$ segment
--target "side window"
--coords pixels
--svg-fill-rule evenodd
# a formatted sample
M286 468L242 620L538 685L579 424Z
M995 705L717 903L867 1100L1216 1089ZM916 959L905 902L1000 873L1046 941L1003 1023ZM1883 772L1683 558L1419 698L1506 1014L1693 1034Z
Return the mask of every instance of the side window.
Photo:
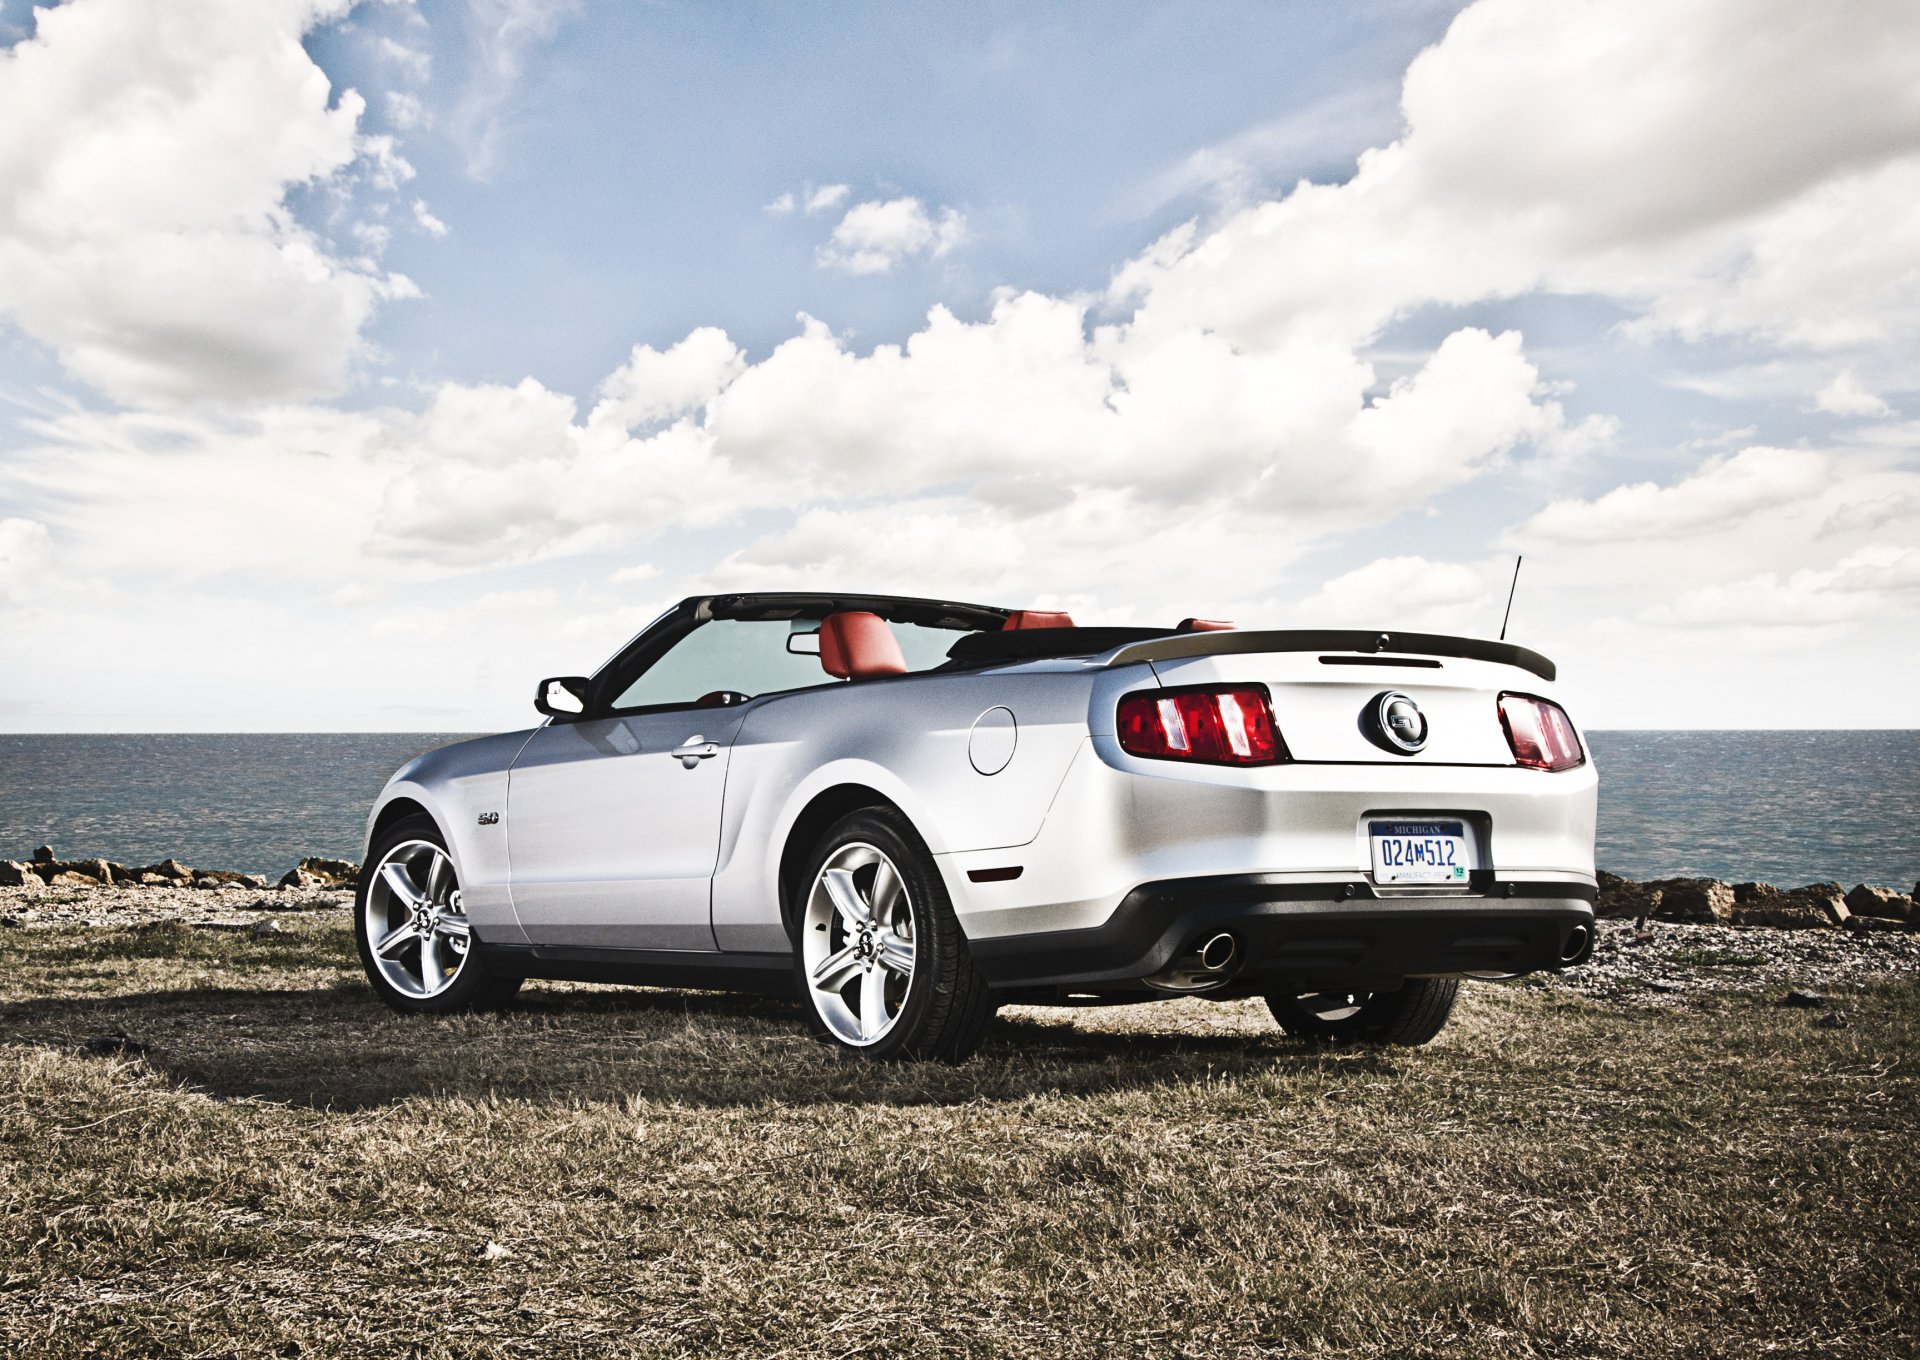
M790 653L787 644L792 630L787 620L754 620L716 619L696 628L636 679L614 700L613 707L619 710L665 705L691 704L714 691L733 691L752 696L832 682L816 655Z

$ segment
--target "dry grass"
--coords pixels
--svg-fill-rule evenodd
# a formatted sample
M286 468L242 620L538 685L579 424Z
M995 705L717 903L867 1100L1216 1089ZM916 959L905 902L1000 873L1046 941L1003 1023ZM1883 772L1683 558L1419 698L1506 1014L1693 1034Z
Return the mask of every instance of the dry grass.
M1540 988L1478 986L1439 1043L1421 1052L1312 1052L1281 1039L1256 1006L1191 1002L1096 1012L1008 1012L977 1060L962 1068L870 1067L813 1044L784 1005L696 994L538 987L507 1017L418 1023L388 1015L358 982L343 913L292 919L288 935L261 938L178 925L6 932L0 939L0 1352L10 1355L1014 1355L1892 1355L1916 1351L1920 988L1886 982L1844 997L1847 1028L1740 994L1630 1010ZM151 1046L144 1060L81 1056L83 1039L119 1029Z

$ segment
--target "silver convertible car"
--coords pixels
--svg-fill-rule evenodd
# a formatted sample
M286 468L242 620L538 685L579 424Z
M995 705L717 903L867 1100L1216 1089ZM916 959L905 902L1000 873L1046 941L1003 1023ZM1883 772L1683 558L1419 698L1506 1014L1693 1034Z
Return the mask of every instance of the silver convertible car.
M527 977L795 995L822 1038L874 1056L961 1059L977 1045L997 1005L1263 998L1282 1028L1300 1037L1425 1043L1445 1024L1462 977L1507 976L1581 963L1592 949L1596 778L1579 733L1553 696L1553 663L1504 642L1408 633L1246 630L1193 618L1171 627L1078 627L1064 614L897 597L792 593L697 596L668 611L591 676L548 679L536 691L542 726L437 749L397 771L372 809L356 916L360 953L376 993L399 1010L437 1013L504 1005Z

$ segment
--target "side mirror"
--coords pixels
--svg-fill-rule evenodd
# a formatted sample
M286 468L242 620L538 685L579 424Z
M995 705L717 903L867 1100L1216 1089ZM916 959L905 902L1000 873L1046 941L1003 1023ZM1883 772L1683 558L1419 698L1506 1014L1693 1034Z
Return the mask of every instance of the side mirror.
M547 717L568 718L580 716L585 712L588 689L588 678L575 676L550 678L540 682L536 690L535 709Z

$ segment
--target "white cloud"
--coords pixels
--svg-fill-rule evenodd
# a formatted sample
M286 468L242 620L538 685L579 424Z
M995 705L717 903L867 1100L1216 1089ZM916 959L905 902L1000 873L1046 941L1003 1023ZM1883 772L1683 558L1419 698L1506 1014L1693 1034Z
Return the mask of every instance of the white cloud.
M410 131L427 125L430 119L423 101L416 95L405 91L389 90L384 95L388 121L401 131Z
M1861 386L1850 371L1842 371L1816 395L1816 405L1820 410L1843 416L1882 417L1891 414L1891 408L1885 400Z
M412 213L417 225L430 235L439 238L447 237L450 230L445 222L431 212L424 200L416 198L412 202Z
M833 184L810 190L807 195L804 209L807 214L812 215L838 208L848 197L851 191L848 184Z
M1486 636L1497 632L1506 574L1511 568L1510 561L1470 565L1410 555L1382 558L1328 580L1319 590L1286 611L1297 621L1352 627L1389 627L1420 630L1461 630Z
M466 151L468 174L477 179L485 180L494 168L507 114L525 75L528 59L537 48L553 39L563 21L578 12L581 0L467 0L466 25L471 53L471 75L450 119L454 134Z
M847 211L817 255L819 265L858 275L888 272L899 263L913 257L942 258L964 239L967 230L964 215L951 207L932 212L915 196L859 203Z
M1618 487L1591 501L1563 500L1553 502L1526 520L1515 530L1516 539L1540 544L1617 543L1642 539L1690 535L1736 523L1764 510L1807 505L1834 484L1834 462L1829 456L1812 451L1754 447L1729 457L1711 458L1693 475L1665 487L1648 481Z
M1920 551L1887 544L1873 544L1853 552L1828 569L1803 569L1784 576L1770 572L1734 582L1704 586L1682 592L1675 599L1646 611L1649 622L1678 626L1720 628L1805 629L1864 621L1889 622L1920 612Z
M387 140L357 135L363 102L353 91L334 93L298 41L310 24L344 10L344 0L204 0L156 6L131 0L78 0L36 12L36 33L0 57L0 311L56 351L68 371L121 402L247 399L328 393L342 386L360 346L360 330L381 300L413 292L404 279L343 258L292 218L285 203L290 187L330 180L361 160L375 178L394 182L412 172Z
M645 426L697 411L711 401L745 369L745 357L721 329L704 326L664 352L636 344L625 364L602 382L594 416L628 428Z
M789 216L795 211L796 203L795 195L790 191L783 193L763 206L762 211L773 216Z
M17 517L0 518L0 605L24 602L50 562L52 555L51 538L45 526L33 520Z
M1362 342L1395 318L1429 304L1461 304L1541 289L1609 295L1644 310L1643 327L1695 335L1748 332L1786 343L1830 344L1910 326L1920 294L1914 246L1915 175L1920 173L1920 103L1910 55L1920 44L1920 8L1893 0L1809 7L1795 1L1537 5L1523 0L1478 0L1408 70L1402 100L1408 131L1394 144L1364 153L1350 182L1300 185L1283 198L1233 214L1215 231L1160 248L1116 274L1114 298L1145 297L1138 324L1150 329L1209 328L1245 345L1274 345L1302 335Z

